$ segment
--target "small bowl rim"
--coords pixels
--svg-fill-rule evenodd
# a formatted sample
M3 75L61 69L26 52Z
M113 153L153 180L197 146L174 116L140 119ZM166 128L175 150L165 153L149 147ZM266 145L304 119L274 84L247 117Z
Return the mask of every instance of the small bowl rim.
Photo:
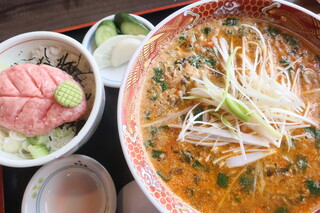
M96 22L94 25L92 25L85 35L83 40L82 43L87 50L92 54L94 53L89 50L90 48L91 50L91 43L94 38L95 32L98 26L102 21L107 20L113 20L115 15L116 14L113 14L105 17ZM105 86L116 88L120 88L122 81L113 80L109 79L104 79L102 75L101 77L102 81ZM151 22L144 18L138 15L132 14L131 13L129 14L133 16L136 18L140 21L151 31L154 27L154 26Z
M107 194L106 195L109 199L109 203L110 205L108 211L104 213L111 213L116 210L117 202L117 196L114 182L110 174L106 168L96 160L90 157L84 155L78 154L74 154L62 159L58 159L49 164L43 166L37 170L28 183L25 189L22 200L21 209L21 213L28 213L26 208L27 208L29 198L26 196L30 195L34 188L34 183L38 183L39 178L44 178L44 176L39 176L46 171L46 170L50 170L50 174L52 174L62 168L66 168L64 169L69 171L70 163L75 162L81 162L83 165L90 164L91 168L87 168L87 166L84 166L83 169L88 169L98 177L101 182L101 186L103 186ZM46 180L50 176L49 174L45 174ZM55 169L51 171L50 169Z
M117 110L117 115L118 131L122 150L128 166L135 180L138 184L141 189L147 197L160 212L167 211L167 209L158 202L153 195L149 192L145 183L143 183L142 179L139 175L137 169L134 168L134 164L131 159L128 152L127 144L128 144L122 131L123 126L122 117L122 110L123 106L124 94L130 73L133 72L132 68L136 62L135 62L143 47L146 43L158 30L175 17L191 8L210 2L214 1L219 2L219 0L201 0L203 1L198 1L185 6L174 12L168 16L156 25L150 32L141 44L132 57L128 65L124 76L122 81L123 83L120 88L119 92ZM301 11L306 14L311 16L320 21L320 16L311 11L304 8L294 3L283 0L270 0L274 2L279 2L279 3ZM193 211L199 212L194 209L188 204L187 204L189 208L195 210ZM173 196L178 197L177 194ZM147 161L151 161L148 158ZM157 179L161 181L159 177Z
M93 57L86 48L84 48L82 44L70 37L59 33L48 31L35 31L20 34L10 38L0 43L0 55L9 49L22 43L37 40L52 40L63 43L77 50L81 54L82 54L87 61L94 74L95 84L95 99L89 116L84 125L76 136L69 142L61 148L53 152L48 155L38 158L34 159L9 159L4 157L0 155L0 164L5 166L14 167L29 167L42 165L47 163L58 158L66 156L71 154L75 148L77 150L83 143L87 142L89 138L93 133L97 127L100 122L102 115L105 103L105 93L100 74L98 67L93 58Z

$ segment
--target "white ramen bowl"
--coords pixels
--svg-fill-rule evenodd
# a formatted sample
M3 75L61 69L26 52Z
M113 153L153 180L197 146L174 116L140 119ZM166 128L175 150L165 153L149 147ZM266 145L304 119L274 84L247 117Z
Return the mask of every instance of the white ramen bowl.
M149 34L130 61L120 90L118 102L118 128L123 152L129 167L135 179L145 194L160 212L172 212L170 213L183 212L194 213L198 211L193 208L170 190L156 172L150 160L141 138L139 114L139 101L142 90L142 85L147 75L146 72L148 65L162 50L161 44L171 40L177 34L182 32L187 29L197 25L198 21L214 18L240 17L244 16L254 18L268 20L292 31L303 37L316 47L320 47L320 18L315 14L303 8L291 3L281 0L206 0L194 3L183 8L177 11L159 23ZM304 26L297 28L297 20Z
M127 67L128 63L124 63L118 67L111 67L100 69L102 80L105 86L113 87L118 89L121 85L122 80ZM98 26L102 21L107 20L113 20L115 15L110 15L100 20L91 27L86 34L82 42L82 43L89 51L89 52L93 54L93 53L97 47L94 41L95 32ZM151 31L154 27L152 23L140 16L135 15L131 14L133 16L142 23Z
M101 119L103 113L105 102L105 93L99 70L91 54L79 42L65 35L53 32L40 31L38 32L31 32L18 35L5 41L0 44L0 61L2 66L10 66L30 58L30 52L40 46L53 47L60 47L61 49L76 55L81 55L83 60L87 61L89 68L92 72L92 82L86 84L84 90L89 89L89 84L93 92L88 110L88 116L84 125L79 132L74 138L61 148L45 156L34 159L23 159L14 154L12 154L0 151L0 164L11 167L24 167L39 166L59 158L72 154L87 141L95 131Z

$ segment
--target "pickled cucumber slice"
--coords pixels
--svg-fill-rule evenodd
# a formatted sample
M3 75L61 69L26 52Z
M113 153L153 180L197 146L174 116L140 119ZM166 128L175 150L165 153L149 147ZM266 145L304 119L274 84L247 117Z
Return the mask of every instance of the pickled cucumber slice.
M101 45L103 42L112 37L118 35L117 28L115 24L112 20L103 20L98 26L95 33L95 38L94 36L95 43L97 47Z
M41 144L36 144L38 145L30 145L29 144L28 149L33 159L45 156L49 154L49 150L47 149L45 145Z
M46 144L47 142L48 140L49 142L49 135L39 135L41 136L28 137L26 138L27 142L31 145Z
M145 25L133 16L127 13L119 12L121 13L117 13L114 18L114 21L116 25L121 32L122 34L137 35L147 35L150 31Z

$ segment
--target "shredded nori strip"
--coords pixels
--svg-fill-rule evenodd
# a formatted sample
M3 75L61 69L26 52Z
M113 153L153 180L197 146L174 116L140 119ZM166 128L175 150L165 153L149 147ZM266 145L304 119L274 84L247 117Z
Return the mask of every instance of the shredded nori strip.
M36 64L38 65L43 64L58 68L66 72L73 77L73 79L79 83L83 88L84 86L82 82L83 81L87 78L83 77L79 77L82 75L93 73L92 69L86 72L85 72L79 69L78 66L82 57L81 53L78 57L77 61L71 60L73 61L67 61L68 55L70 54L66 53L65 55L61 56L61 58L57 59L58 63L57 66L53 66L48 56L47 55L47 48L45 47L43 52L44 56L40 58L37 58L33 57L29 59L25 59L24 61L31 61L36 60ZM90 98L91 94L90 95L89 94L87 98Z
M86 99L87 101L91 98L92 94L90 92L89 94L85 94Z
M51 63L48 56L47 55L47 49L45 46L44 51L44 55L46 62L43 63L49 65L51 64Z
M82 81L86 79L87 78L80 78L81 75L93 73L90 69L88 72L81 71L78 67L80 61L82 56L81 53L78 57L78 59L79 60L75 61L66 62L67 56L68 58L68 53L67 53L59 59L58 60L57 68L63 70L73 77L73 79L83 86Z
M47 65L52 66L48 56L47 55L47 49L45 46L44 51L44 56L40 58L37 58L33 57L29 59L25 59L22 61L31 61L35 60L36 61L36 65L44 64Z
M83 88L84 86L82 82L87 79L85 78L87 77L81 77L82 75L94 73L93 72L92 70L85 72L79 69L79 64L81 60L82 56L81 53L78 57L77 61L71 60L73 61L67 61L68 55L69 55L67 52L66 54L61 56L61 58L57 59L58 63L56 67L64 71L73 77L73 79L79 83ZM36 63L37 65L44 64L54 67L50 61L48 55L47 57L47 53L48 49L45 47L43 52L44 56L45 57L37 58L32 58L25 61L30 61L34 60L38 61ZM85 94L86 100L89 100L93 94L89 93L91 94Z

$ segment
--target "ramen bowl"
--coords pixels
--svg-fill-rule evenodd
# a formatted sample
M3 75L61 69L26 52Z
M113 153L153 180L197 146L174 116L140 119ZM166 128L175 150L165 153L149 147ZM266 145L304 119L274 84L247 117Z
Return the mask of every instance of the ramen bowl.
M156 170L151 162L151 158L146 150L145 142L142 138L140 115L139 107L140 107L139 101L141 97L143 87L147 74L147 69L153 61L163 50L163 44L170 41L177 35L181 35L185 30L192 29L200 23L213 19L224 19L238 17L248 17L273 23L275 25L285 28L307 40L315 47L320 47L320 20L317 15L305 9L290 3L284 1L240 0L221 0L219 1L202 1L194 3L179 10L160 22L151 32L147 37L143 45L138 49L128 65L127 71L120 90L118 109L118 128L122 147L126 160L135 179L143 191L160 212L198 212L169 189L166 184L167 179L163 178Z
M21 34L4 41L0 45L0 58L2 69L17 64L34 63L32 64L45 63L57 66L51 63L57 63L59 59L61 67L67 64L72 66L80 79L85 79L81 81L87 101L87 110L82 116L84 122L75 136L69 139L67 143L54 151L47 155L33 159L26 159L17 153L12 153L0 151L0 164L12 167L27 167L43 165L56 159L72 154L85 143L86 143L97 127L101 119L105 102L104 87L101 78L99 70L92 56L85 47L75 40L62 34L52 32L41 31L37 32L32 32Z

